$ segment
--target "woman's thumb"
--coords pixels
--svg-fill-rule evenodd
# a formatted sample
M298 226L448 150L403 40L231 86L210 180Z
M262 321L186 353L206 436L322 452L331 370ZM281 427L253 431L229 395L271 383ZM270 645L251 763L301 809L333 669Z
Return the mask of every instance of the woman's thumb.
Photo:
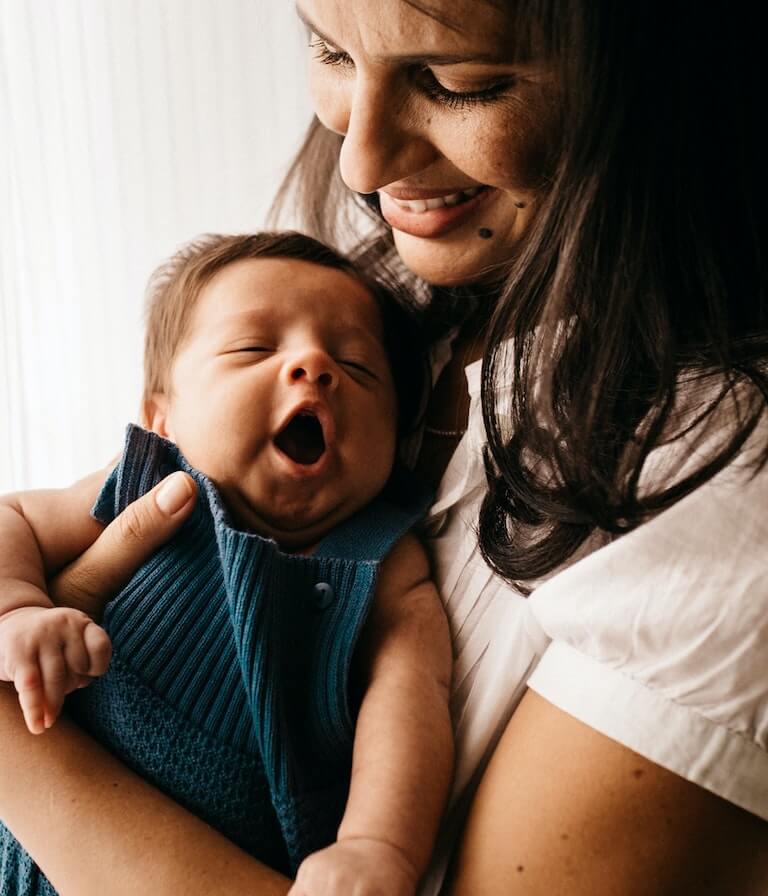
M56 576L49 584L49 592L54 602L75 607L97 618L107 600L113 597L151 555L174 534L192 510L196 495L196 487L193 478L180 471L170 475L149 492L131 504L108 526L88 550Z

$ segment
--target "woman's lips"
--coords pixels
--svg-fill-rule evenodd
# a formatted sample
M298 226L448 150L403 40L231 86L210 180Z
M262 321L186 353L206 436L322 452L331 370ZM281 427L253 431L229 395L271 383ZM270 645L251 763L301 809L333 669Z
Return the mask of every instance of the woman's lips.
M410 210L383 190L379 192L381 211L384 218L391 227L405 233L426 238L439 236L463 224L495 191L492 187L483 186L476 195L456 205L418 211Z

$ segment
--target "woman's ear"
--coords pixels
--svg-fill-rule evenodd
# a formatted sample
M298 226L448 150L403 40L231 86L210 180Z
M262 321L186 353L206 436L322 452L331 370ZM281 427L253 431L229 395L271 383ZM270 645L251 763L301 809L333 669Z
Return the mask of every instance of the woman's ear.
M162 437L173 440L173 436L169 426L169 402L166 393L156 392L146 396L142 402L141 425L145 428L154 432Z

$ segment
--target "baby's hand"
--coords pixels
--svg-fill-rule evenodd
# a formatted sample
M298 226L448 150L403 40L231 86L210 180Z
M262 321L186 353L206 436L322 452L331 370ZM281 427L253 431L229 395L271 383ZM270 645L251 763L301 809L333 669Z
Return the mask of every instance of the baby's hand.
M52 725L60 712L65 696L106 671L111 655L111 645L106 632L84 613L68 608L23 607L9 612L0 619L0 679L14 683L28 729L34 734L41 733Z
M307 857L299 868L295 882L287 896L413 896L418 882L418 874L413 865L401 850L385 842L371 838L357 838L338 842Z

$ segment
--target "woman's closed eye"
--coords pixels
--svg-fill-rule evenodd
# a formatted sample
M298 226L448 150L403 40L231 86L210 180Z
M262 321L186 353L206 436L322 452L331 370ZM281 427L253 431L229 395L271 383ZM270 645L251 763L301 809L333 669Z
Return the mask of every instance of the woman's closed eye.
M354 64L350 56L345 52L332 49L326 42L317 36L313 36L309 45L315 52L315 58L323 64L334 66L352 66Z
M516 85L516 77L508 75L498 80L486 81L475 89L463 90L450 89L443 83L429 66L414 66L413 77L416 84L427 97L451 109L463 110L473 105L488 104L504 97L508 90ZM324 40L314 35L309 45L315 52L315 58L323 65L347 68L354 68L354 62L347 52L331 48Z
M476 89L459 91L450 89L443 84L429 67L424 67L416 74L423 92L433 99L452 109L462 110L474 105L489 104L504 97L511 88L515 86L516 82L515 77L509 76L498 81L486 82L483 86Z

